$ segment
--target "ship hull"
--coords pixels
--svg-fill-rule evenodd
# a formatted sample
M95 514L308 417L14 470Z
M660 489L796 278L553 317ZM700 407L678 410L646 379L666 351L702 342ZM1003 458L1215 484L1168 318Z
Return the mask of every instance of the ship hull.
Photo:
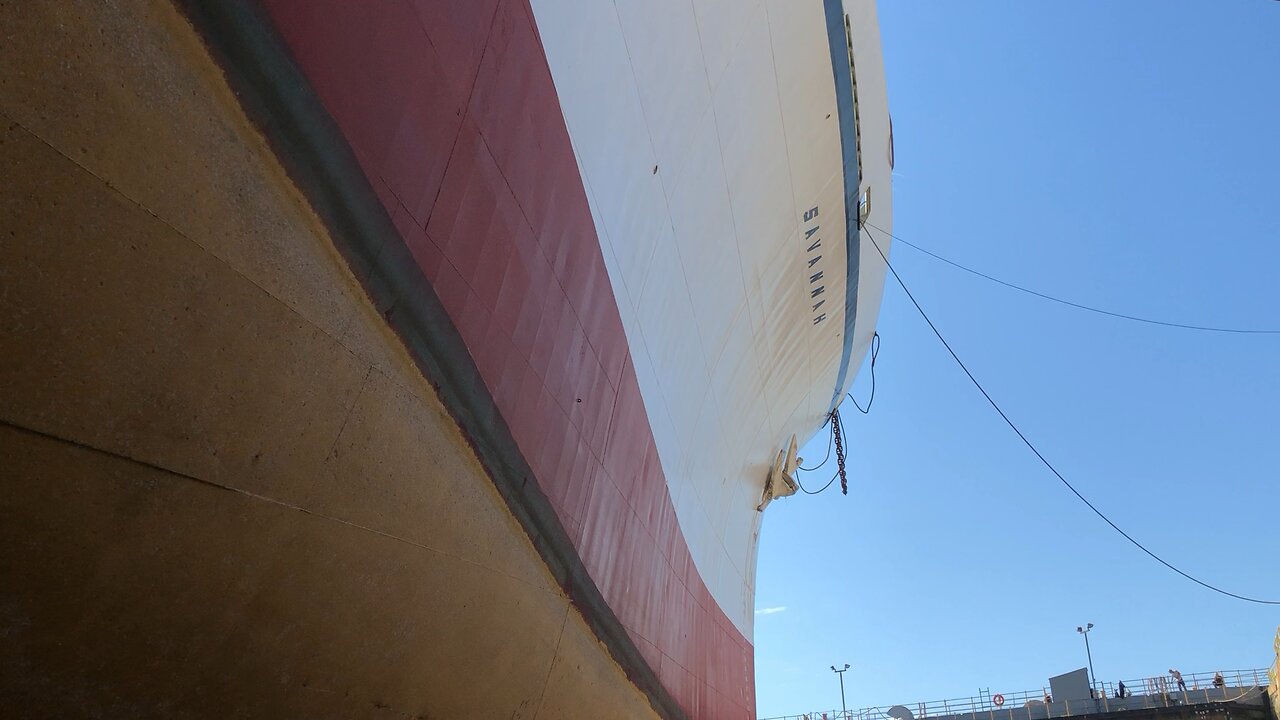
M221 715L402 713L452 717L641 715L750 718L754 713L751 613L762 493L772 455L794 433L807 438L842 395L869 338L879 275L863 272L853 215L861 185L839 99L840 62L831 1L786 15L726 37L721 62L704 61L706 94L678 117L685 86L658 98L638 37L663 31L646 15L578 13L588 5L515 1L362 3L269 0L211 5L153 3L127 11L75 5L8 11L33 40L29 56L7 55L5 73L27 78L4 98L14 172L35 168L28 184L9 188L25 242L8 245L5 268L27 268L31 280L5 296L8 352L5 449L23 457L5 511L12 536L5 572L20 580L6 603L21 630L5 650L24 680L5 698L19 707L62 696L86 705ZM63 177L75 205L98 209L116 191L134 213L109 208L113 226L57 226L37 209ZM799 38L818 46L756 93L764 50L790 58ZM661 143L626 115L657 103L676 126ZM728 119L773 101L780 112L774 125L729 127ZM625 63L633 79L603 86L583 62ZM781 162L768 183L752 179L743 153ZM130 30L118 44L76 44L96 26ZM168 663L183 667L158 690L143 686ZM101 264L98 289L84 282L84 259ZM140 45L154 53L147 64L124 62ZM107 133L69 118L106 117ZM30 73L31 56L62 86ZM141 249L118 237L153 232ZM48 242L55 234L79 241L71 249Z

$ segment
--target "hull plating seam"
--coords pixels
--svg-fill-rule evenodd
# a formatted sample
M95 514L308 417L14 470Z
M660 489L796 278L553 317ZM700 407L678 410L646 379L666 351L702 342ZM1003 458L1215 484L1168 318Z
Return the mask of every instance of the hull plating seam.
M185 0L179 3L221 63L246 112L258 124L291 175L326 225L377 308L409 349L424 374L430 380L468 438L512 512L536 546L546 564L613 657L659 713L667 718L683 718L685 713L666 690L589 575L549 498L533 479L533 474L448 313L406 246L344 136L310 86L262 10L250 0L207 3Z

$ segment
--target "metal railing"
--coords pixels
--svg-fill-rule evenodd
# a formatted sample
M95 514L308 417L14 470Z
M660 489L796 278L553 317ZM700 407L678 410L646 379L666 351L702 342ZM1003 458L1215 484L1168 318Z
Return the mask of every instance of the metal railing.
M1268 683L1268 669L1222 671L1222 687L1214 687L1215 672L1182 674L1185 689L1179 688L1175 679L1167 675L1123 681L1126 693L1124 698L1118 697L1118 684L1103 682L1096 685L1097 698L1082 700L1051 699L1048 687L1033 691L991 692L971 697L842 711L837 709L768 718L763 720L909 720L898 708L905 708L915 720L927 718L972 718L976 720L1046 720L1121 710L1129 710L1243 700L1252 695L1259 696Z

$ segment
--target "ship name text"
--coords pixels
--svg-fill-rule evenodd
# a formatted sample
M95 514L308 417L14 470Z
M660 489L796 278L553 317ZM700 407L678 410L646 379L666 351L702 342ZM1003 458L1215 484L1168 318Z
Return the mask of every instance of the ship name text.
M825 303L824 293L825 289L824 272L818 264L823 258L822 253L822 241L818 233L820 229L820 225L817 220L819 213L819 208L815 206L803 213L803 222L805 226L802 241L806 246L808 281L813 325L818 325L826 320L826 312L820 312Z

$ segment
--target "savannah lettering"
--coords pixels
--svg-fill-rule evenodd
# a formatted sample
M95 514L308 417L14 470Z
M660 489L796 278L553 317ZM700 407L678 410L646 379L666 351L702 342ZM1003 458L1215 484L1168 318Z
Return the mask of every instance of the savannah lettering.
M825 298L821 297L826 289L823 283L823 273L821 269L814 270L815 265L822 261L822 239L816 235L821 228L817 222L820 209L816 206L803 213L803 223L813 223L804 230L804 240L807 244L807 266L810 271L808 284L812 303L812 324L816 326L826 320L826 314L819 312L825 303Z

